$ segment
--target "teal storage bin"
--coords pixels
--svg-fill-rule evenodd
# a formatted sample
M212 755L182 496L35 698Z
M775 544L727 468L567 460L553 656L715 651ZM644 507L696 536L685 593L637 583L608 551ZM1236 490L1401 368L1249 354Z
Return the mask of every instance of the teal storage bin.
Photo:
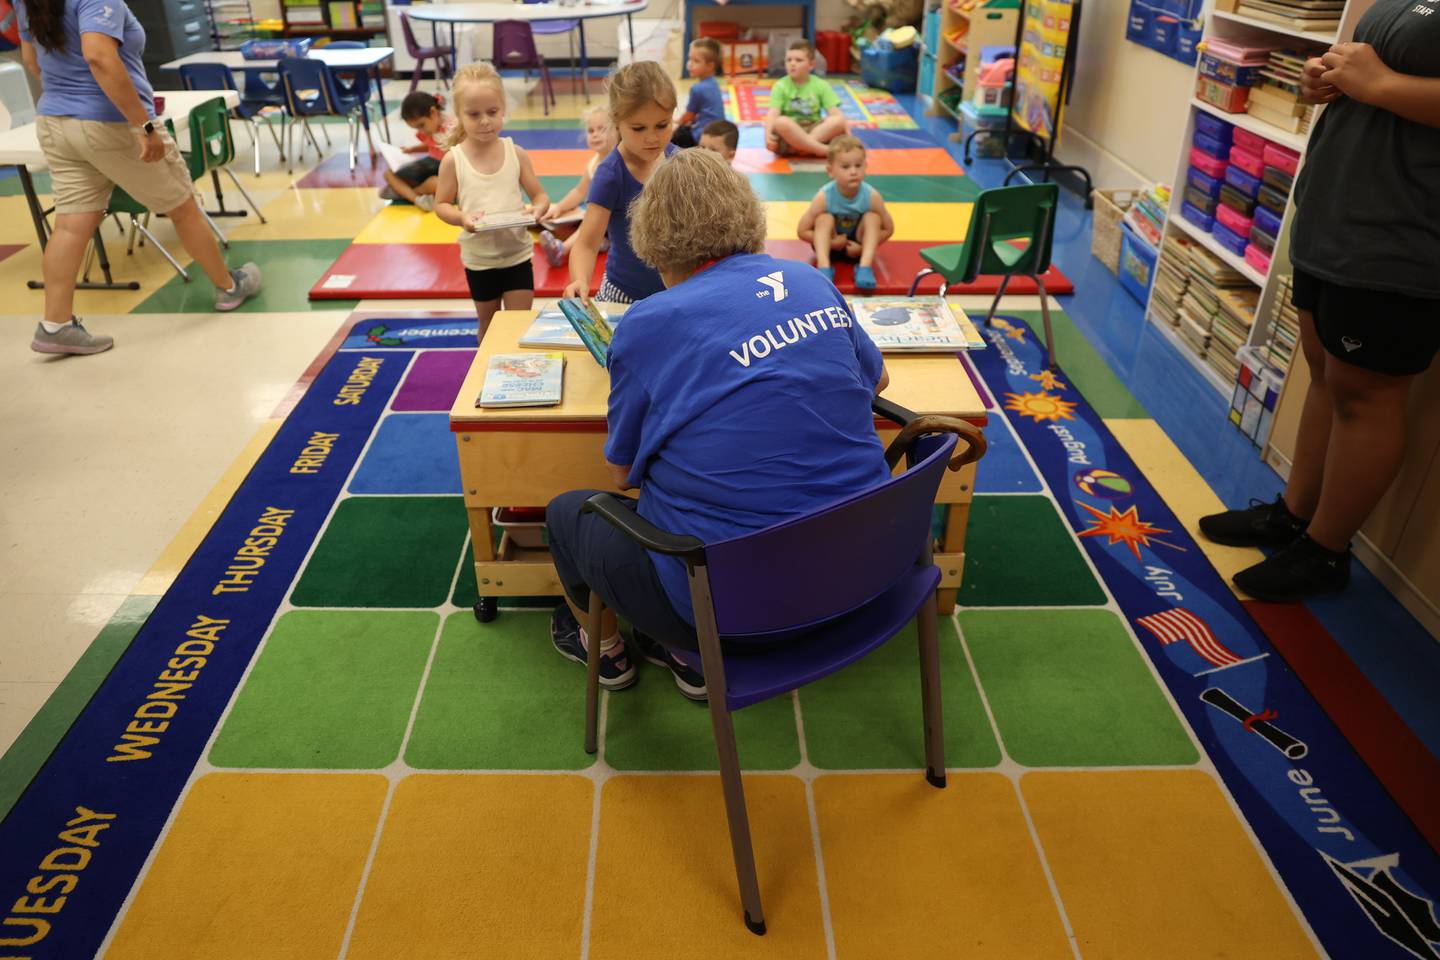
M876 46L869 47L861 53L861 81L868 86L895 92L915 91L918 66L918 51L914 44L903 49L893 49L883 50Z
M1146 303L1158 258L1158 252L1132 230L1128 224L1122 223L1122 239L1119 278L1123 287L1142 304Z
M928 44L926 50L920 57L919 64L918 92L922 95L928 97L933 97L935 84L935 77L937 65L935 57L929 53Z

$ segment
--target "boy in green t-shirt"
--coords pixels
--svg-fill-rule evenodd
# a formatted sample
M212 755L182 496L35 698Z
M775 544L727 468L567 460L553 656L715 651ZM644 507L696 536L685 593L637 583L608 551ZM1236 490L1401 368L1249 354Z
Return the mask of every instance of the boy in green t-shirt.
M785 57L786 76L775 83L770 94L770 105L764 121L767 148L778 154L799 153L826 156L826 144L835 137L847 132L846 121L840 109L838 96L825 80L811 75L815 62L814 50L808 41L798 40L790 44Z

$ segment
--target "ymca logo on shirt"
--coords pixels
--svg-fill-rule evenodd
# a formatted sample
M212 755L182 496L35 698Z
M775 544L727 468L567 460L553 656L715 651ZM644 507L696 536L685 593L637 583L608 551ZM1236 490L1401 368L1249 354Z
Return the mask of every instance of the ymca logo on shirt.
M773 293L775 302L779 302L785 299L787 295L787 290L783 283L783 271L776 271L761 277L757 278L757 282L768 289L756 292L757 298L763 298Z

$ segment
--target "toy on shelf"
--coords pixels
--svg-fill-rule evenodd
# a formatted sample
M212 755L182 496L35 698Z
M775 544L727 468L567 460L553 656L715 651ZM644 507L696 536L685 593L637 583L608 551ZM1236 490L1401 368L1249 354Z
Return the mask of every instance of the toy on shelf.
M977 106L1002 107L1009 108L1015 62L1013 57L1006 57L982 64L978 70L974 100Z

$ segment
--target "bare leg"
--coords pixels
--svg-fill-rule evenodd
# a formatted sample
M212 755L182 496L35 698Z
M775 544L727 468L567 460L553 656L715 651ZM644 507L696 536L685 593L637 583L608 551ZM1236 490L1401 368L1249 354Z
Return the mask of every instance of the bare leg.
M201 267L218 289L227 290L234 286L234 281L209 224L203 216L193 197L179 207L167 213L173 224L184 248Z
M54 324L65 324L71 320L77 275L89 241L105 215L104 210L79 213L57 213L53 231L46 246L43 257L43 275L45 286L45 321Z
M432 195L437 192L438 182L438 177L432 176L413 188L414 192L418 195Z
M479 322L478 327L478 338L481 343L487 332L491 320L501 305L501 299L486 301L473 301ZM584 623L584 614L579 620Z
M857 229L857 234L861 247L859 258L860 265L867 267L873 266L876 252L882 238L882 218L872 211L864 214Z
M1406 448L1406 407L1412 376L1397 376L1373 372L1346 363L1333 356L1327 356L1325 379L1334 413L1319 502L1307 532L1316 543L1332 551L1343 551L1398 474Z
M838 136L847 132L848 128L848 123L843 115L826 116L808 132L810 137L822 145ZM822 148L819 152L823 155L826 151Z
M776 120L773 129L773 135L787 143L795 152L823 156L828 152L825 143L813 137L813 131L806 131L800 124L790 117L782 116ZM824 124L823 122L812 129L819 130ZM831 133L832 138L837 134Z
M533 306L534 294L533 290L512 290L502 293L502 304L504 310L528 310Z
M811 242L815 251L817 267L824 268L831 266L831 251L834 238L835 219L830 213L822 213L816 219L812 229L808 231L801 231L800 238ZM809 236L804 235L808 232Z
M1294 516L1304 519L1313 517L1320 499L1333 417L1330 392L1326 380L1327 352L1319 340L1312 314L1308 311L1299 311L1301 346L1311 374L1311 382L1304 400L1290 475L1284 493L1285 505Z

